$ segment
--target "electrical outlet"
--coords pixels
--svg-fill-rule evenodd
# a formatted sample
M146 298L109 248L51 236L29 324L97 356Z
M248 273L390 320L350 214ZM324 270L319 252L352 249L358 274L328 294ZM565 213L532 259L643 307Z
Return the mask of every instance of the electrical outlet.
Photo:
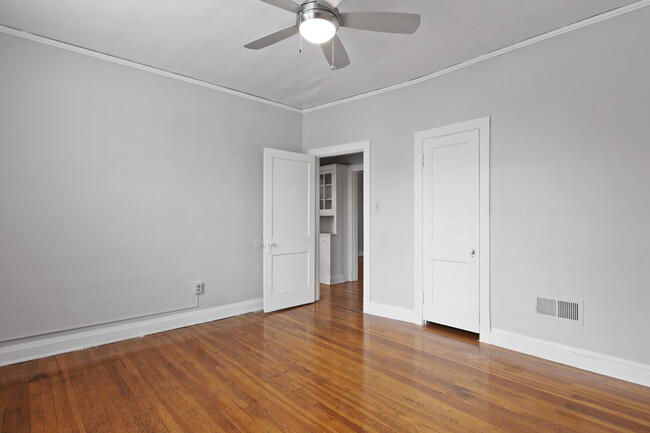
M198 295L199 294L203 294L204 292L204 283L199 281L198 281L194 283L193 289L193 293Z

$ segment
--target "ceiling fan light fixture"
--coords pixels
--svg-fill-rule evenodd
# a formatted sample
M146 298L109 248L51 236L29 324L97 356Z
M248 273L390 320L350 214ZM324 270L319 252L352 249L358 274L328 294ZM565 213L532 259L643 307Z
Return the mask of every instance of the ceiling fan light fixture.
M302 38L313 44L319 44L324 55L331 69L340 69L350 65L350 59L340 38L336 35L340 27L387 33L404 34L413 34L418 28L420 24L420 15L408 13L386 12L359 12L339 13L338 7L342 0L305 0L299 5L296 0L259 0L265 3L295 14L295 24L270 34L244 45L246 49L258 50L280 42L298 33L300 33L299 52L302 52Z
M332 39L336 33L336 26L330 21L319 18L313 18L302 22L299 27L299 31L303 38L309 42L316 44L322 44Z
M309 42L316 44L322 44L332 39L336 33L339 27L339 18L335 12L321 5L314 1L304 4L302 10L297 14L299 31L302 37Z

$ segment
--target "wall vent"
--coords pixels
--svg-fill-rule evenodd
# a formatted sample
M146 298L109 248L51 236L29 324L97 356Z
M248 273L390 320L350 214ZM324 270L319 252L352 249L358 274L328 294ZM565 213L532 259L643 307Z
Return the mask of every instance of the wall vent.
M537 297L537 305L536 310L538 314L548 315L556 317L556 307L557 301L553 299L543 298Z
M558 308L558 317L566 319L575 321L579 321L580 317L579 310L579 303L574 302L570 302L558 300L557 306Z
M583 325L583 301L573 301L559 300L547 297L536 297L536 313L541 316Z

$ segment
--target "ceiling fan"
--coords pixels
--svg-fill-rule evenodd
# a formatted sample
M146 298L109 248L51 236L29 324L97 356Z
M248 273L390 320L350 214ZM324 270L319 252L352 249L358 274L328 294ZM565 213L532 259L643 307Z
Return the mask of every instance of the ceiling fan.
M416 31L420 23L420 16L416 14L383 12L340 13L337 8L342 0L308 0L299 5L290 0L259 0L296 14L296 24L263 37L247 44L243 47L255 50L267 47L283 40L297 33L303 38L314 44L320 44L323 52L332 70L342 68L350 64L348 55L340 39L336 34L340 27L390 33L411 34ZM303 51L301 42L299 51Z

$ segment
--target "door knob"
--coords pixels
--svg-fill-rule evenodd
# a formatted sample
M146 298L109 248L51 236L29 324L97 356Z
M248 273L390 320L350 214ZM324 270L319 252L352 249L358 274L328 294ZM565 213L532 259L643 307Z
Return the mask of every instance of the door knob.
M471 248L468 249L468 253L469 255L473 255L475 254L475 250Z

